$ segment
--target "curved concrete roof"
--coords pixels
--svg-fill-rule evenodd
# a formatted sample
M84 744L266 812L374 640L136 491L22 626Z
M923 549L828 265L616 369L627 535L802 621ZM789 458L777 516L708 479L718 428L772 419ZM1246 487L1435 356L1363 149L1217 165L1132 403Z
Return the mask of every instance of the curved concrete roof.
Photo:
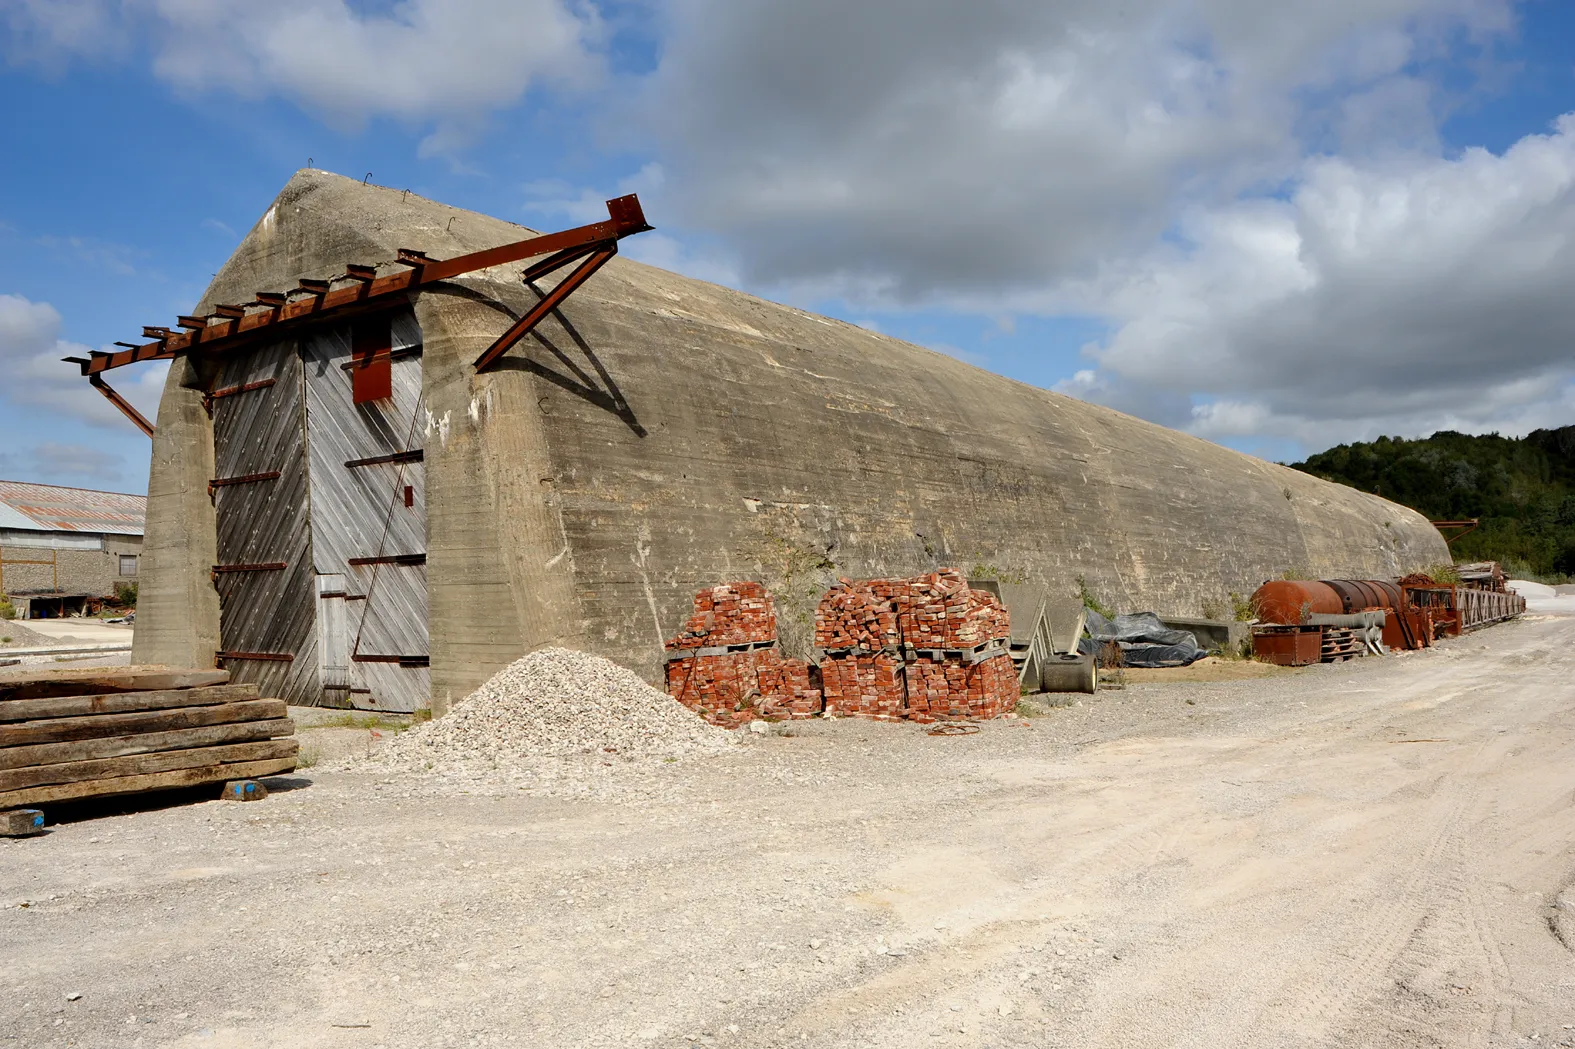
M950 564L1070 591L1081 577L1103 599L1124 609L1197 615L1200 605L1292 569L1317 577L1390 576L1449 558L1441 536L1418 514L1399 505L1092 404L1016 382L910 343L620 258L596 275L495 370L478 376L469 364L535 299L510 265L427 288L414 301L423 330L433 674L440 707L522 652L547 643L567 643L608 654L655 677L662 639L681 620L695 588L741 577L809 591L826 570L849 576L904 574ZM443 258L519 239L529 232L511 223L319 171L298 172L213 282L204 306L342 273L345 262L387 263L402 246ZM162 407L154 460L170 462L184 430L203 423L175 368ZM191 513L202 513L198 469L178 485L156 464L150 492L181 490ZM146 615L138 638L153 636Z

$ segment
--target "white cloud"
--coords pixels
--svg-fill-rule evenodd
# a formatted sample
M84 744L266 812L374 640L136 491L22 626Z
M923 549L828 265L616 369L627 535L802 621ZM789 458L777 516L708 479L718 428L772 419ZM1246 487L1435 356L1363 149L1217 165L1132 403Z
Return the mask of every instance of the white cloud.
M1179 387L1207 399L1192 410L1190 428L1207 437L1276 435L1314 447L1386 433L1424 433L1441 428L1512 433L1575 422L1575 185L1574 114L1561 118L1552 133L1527 137L1499 156L1476 148L1453 158L1416 154L1363 164L1337 157L1309 160L1288 199L1247 201L1196 211L1181 225L1185 241L1061 290L1062 297L1115 318L1119 328L1106 344L1089 351L1099 370L1085 382L1095 400Z
M1147 248L1170 227L1179 206L1215 204L1288 176L1310 148L1337 145L1354 155L1433 140L1435 91L1418 72L1458 31L1490 35L1509 26L1509 0L1327 0L1318 4L1265 4L1258 0L984 0L963 6L944 0L799 0L671 0L666 50L639 118L668 177L657 190L662 211L721 240L752 284L801 288L883 306L946 304L984 313L1019 294L1035 293Z
M9 377L2 394L15 405L53 410L67 418L119 431L128 430L142 440L140 432L80 375L73 365L61 362L64 356L89 356L90 348L59 338L63 319L49 303L34 303L23 297L0 293L0 369ZM108 381L150 420L154 420L169 364L155 361L111 373Z
M466 142L484 123L487 114L514 105L534 84L586 85L601 77L601 23L595 8L582 0L404 0L367 7L340 0L159 0L10 0L5 9L11 32L11 60L58 65L72 54L97 55L134 36L147 41L156 75L183 90L227 89L248 96L282 95L340 126L354 126L379 115L437 125L423 146L426 152L446 151Z

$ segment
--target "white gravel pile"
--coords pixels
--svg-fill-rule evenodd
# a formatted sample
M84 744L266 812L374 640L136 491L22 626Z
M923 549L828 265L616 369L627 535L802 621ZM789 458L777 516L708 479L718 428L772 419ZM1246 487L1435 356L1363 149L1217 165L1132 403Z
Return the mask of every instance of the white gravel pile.
M398 735L378 751L377 762L418 771L477 766L506 767L535 758L592 755L631 757L664 757L720 750L734 742L727 731L712 726L628 670L600 657L564 649L543 649L511 664L465 699L446 716Z

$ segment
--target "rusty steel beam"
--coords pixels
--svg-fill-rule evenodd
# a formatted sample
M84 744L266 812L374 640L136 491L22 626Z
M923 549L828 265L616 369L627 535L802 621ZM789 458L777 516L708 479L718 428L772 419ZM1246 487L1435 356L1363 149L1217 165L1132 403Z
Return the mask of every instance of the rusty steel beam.
M600 244L650 230L635 194L608 201L609 219L562 232L538 236L445 260L435 260L418 251L401 248L395 261L407 269L366 280L351 276L349 286L316 289L327 282L303 280L294 292L307 291L291 299L286 293L258 292L254 304L269 307L248 312L242 317L182 317L177 324L189 330L177 332L155 327L144 328L144 334L158 341L79 362L84 377L143 361L168 359L191 352L220 353L270 337L276 329L298 326L333 311L371 308L402 292L478 270Z
M1446 546L1475 530L1479 524L1479 519L1466 519L1451 521L1435 521L1429 522L1443 534L1445 529L1461 529L1453 535L1444 535Z
M97 375L93 375L89 378L91 384L149 438L153 438L155 427L140 412Z
M476 360L474 366L478 372L487 370L510 348L528 333L592 275L617 253L616 241L594 251L572 272L530 309Z

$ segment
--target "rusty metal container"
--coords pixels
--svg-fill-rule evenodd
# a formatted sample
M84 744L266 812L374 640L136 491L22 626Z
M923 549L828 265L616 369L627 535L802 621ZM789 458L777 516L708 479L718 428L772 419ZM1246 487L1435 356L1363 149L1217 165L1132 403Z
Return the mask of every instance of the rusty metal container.
M1255 657L1263 661L1286 666L1301 666L1320 663L1323 653L1323 631L1321 627L1276 625L1256 628L1253 633L1253 647Z

